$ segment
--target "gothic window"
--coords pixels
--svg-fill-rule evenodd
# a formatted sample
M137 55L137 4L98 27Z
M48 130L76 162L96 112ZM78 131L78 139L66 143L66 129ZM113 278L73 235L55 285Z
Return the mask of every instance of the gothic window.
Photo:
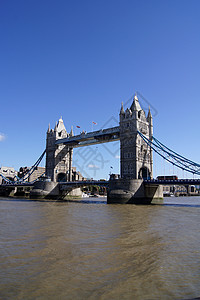
M124 173L127 174L128 168L127 169L127 164L124 164Z
M133 164L131 162L130 167L130 174L133 174Z

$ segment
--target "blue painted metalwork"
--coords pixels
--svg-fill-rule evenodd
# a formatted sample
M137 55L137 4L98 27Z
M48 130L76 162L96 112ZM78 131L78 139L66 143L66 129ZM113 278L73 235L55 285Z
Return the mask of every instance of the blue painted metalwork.
M27 180L35 170L38 166L42 160L46 152L46 149L38 159L36 162L25 175L21 178L20 178L17 176L14 177L18 180L15 180L13 181L7 178L1 174L0 175L3 179L5 182L6 183L1 185L3 186L4 185L10 185L8 186L14 185L25 184L25 185L29 184L29 185L34 183L36 180L32 182L28 183L27 184ZM42 176L45 174L40 175Z
M159 141L154 137L152 137L152 140L150 140L140 132L138 131L136 132L140 135L147 145L159 155L167 161L173 165L185 171L189 172L193 174L200 175L200 164L194 162L188 159L181 155L170 149Z
M184 179L172 180L168 180L164 179L166 180L148 179L150 180L144 180L145 185L146 184L155 185L200 185L200 179Z
M9 183L13 183L13 181L7 178L1 174L0 175L3 179L5 182Z
M42 160L46 152L46 149L38 159L36 162L24 176L17 181L21 182L26 181L31 175L35 170Z

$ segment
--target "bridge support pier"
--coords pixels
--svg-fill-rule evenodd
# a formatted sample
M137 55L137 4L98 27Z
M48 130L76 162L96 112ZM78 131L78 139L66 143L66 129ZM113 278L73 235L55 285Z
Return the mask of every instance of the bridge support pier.
M36 181L33 188L30 192L30 198L33 199L45 199L43 198L57 199L59 195L59 189L58 184L57 182L49 181Z
M15 194L14 193L15 189L14 187L8 187L10 186L6 187L6 186L1 187L0 185L0 196L6 197L12 194L11 193Z
M82 192L80 188L71 189L65 190L61 190L58 182L48 181L36 181L33 188L30 192L30 198L33 199L52 199L63 200L66 198L75 197L82 197Z
M148 204L161 202L162 198L163 200L163 195L162 186L157 185L159 186L152 185L152 186L144 184L143 179L123 179L119 178L121 179L111 179L109 183L109 188L107 196L107 203L110 204Z

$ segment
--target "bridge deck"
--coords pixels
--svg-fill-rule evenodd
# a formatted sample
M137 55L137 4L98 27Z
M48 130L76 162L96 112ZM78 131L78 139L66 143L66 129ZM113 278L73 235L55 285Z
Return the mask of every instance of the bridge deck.
M82 133L78 135L71 137L60 139L55 142L55 144L63 144L71 146L75 148L80 147L91 145L116 141L120 139L120 137L119 132L120 134L119 126L111 128L104 129L100 129L102 130L86 133Z
M168 180L162 180L152 179L150 180L144 180L144 184L147 185L200 185L200 179L188 179ZM97 180L88 180L86 181L76 181L60 182L58 183L59 185L64 187L71 186L77 187L80 186L97 185L102 186L108 186L109 182L110 181L103 180L105 181ZM23 182L14 182L12 183L5 183L0 185L0 187L26 187L35 185L33 184L35 183Z
M65 182L59 182L60 189L63 190L67 189L67 187L75 187L73 188L78 187L85 186L96 185L100 186L104 187L103 186L107 187L109 183L109 181L92 180L92 181L90 180L88 181L81 181Z
M24 182L11 182L13 183L8 182L6 183L0 184L0 187L29 187L34 186L34 183Z
M144 180L144 182L147 186L149 184L158 185L200 185L200 179L186 179L170 180L161 180L153 179L151 180Z

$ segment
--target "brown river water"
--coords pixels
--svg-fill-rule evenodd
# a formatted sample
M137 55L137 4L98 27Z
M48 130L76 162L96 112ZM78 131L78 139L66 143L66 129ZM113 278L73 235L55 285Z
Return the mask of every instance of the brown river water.
M0 198L0 299L133 299L191 299L200 296L200 197L165 198L164 205L137 206L133 205L106 205L106 199L93 198L85 199L81 202L66 202L34 201L22 199Z

